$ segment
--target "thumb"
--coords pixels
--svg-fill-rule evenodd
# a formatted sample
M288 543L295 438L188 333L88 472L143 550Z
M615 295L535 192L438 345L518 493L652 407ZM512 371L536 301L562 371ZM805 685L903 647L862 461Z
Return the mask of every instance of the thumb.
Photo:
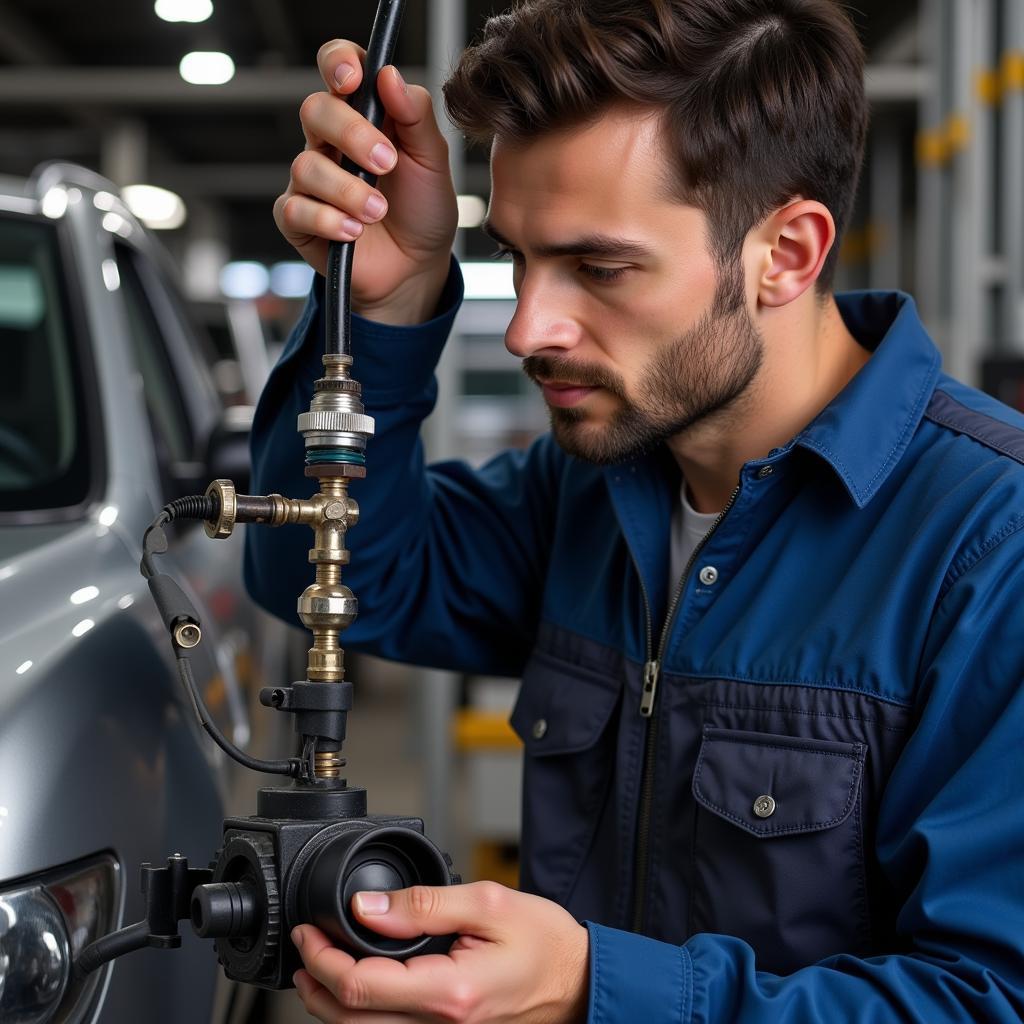
M455 933L473 935L482 938L494 938L496 922L501 918L495 912L496 895L505 891L503 887L490 883L472 883L458 886L419 886L388 892L358 892L352 898L352 909L361 923L380 934L395 938L412 938L422 934L441 936Z

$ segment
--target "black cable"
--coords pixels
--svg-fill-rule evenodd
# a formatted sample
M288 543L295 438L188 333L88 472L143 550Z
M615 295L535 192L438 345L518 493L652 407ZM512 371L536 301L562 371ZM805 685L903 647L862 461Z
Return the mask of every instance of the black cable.
M377 90L377 78L381 70L392 62L406 0L381 0L368 44L361 85L350 101L353 109L379 128L384 122L385 112ZM329 354L351 355L351 280L355 241L343 243L330 242L326 282L325 351ZM347 159L341 164L345 170L373 186L378 177Z
M87 945L75 960L75 968L82 974L89 973L111 960L136 950L144 948L149 944L150 928L148 921L142 921L102 937Z
M188 658L179 654L177 658L180 678L189 696L201 726L224 752L234 760L245 767L258 772L298 777L303 774L303 763L300 759L294 758L273 761L254 758L237 747L220 732L209 713L198 692Z
M184 621L200 626L198 615L180 588L169 576L158 572L153 563L153 557L168 550L167 538L163 528L167 522L184 519L210 519L219 514L217 501L209 495L181 497L165 505L144 534L140 569L150 586L151 592L172 637L181 680L201 726L228 756L250 770L298 778L305 774L304 762L297 758L282 760L263 760L252 757L237 747L220 732L199 694L185 650L175 639L175 629Z

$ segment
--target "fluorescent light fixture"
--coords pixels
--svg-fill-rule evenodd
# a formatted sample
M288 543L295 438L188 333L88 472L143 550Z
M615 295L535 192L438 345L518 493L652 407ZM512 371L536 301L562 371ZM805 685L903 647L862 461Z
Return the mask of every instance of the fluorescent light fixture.
M483 199L477 196L467 195L461 195L457 197L458 207L458 228L476 228L482 224L486 216L487 205Z
M465 299L511 300L516 298L513 283L513 265L509 262L469 262L461 264L465 283Z
M98 521L101 525L109 527L115 523L118 517L119 511L116 506L108 505L101 510L98 515Z
M275 295L285 298L303 298L308 294L314 275L313 269L303 261L286 261L275 264L270 271L270 289Z
M253 299L261 297L268 291L270 274L263 264L251 261L237 261L227 264L221 271L219 281L222 294L229 299Z
M77 638L82 636L95 626L94 620L88 619L84 619L75 625L71 631L72 635Z
M149 228L156 230L171 230L179 228L186 220L186 209L183 200L174 192L151 185L138 184L124 187L121 191L122 196L130 211Z
M96 598L99 594L99 589L95 586L88 586L73 592L70 596L71 603L76 605L85 603Z
M117 604L118 608L122 610L126 610L134 604L134 596L127 594L118 599Z
M199 23L208 19L213 14L213 7L212 0L155 0L154 9L158 17L168 22L176 22Z
M26 660L18 666L16 670L16 674L21 675L25 673L30 670L33 665L33 660Z
M112 193L105 191L98 191L93 198L93 203L96 209L103 211L111 211L116 203L116 198Z
M222 85L231 80L235 72L234 62L228 54L216 51L193 51L184 56L179 65L179 73L187 83L199 85Z
M44 215L51 219L59 219L64 216L68 206L69 198L67 190L59 186L48 189L41 202L41 209Z

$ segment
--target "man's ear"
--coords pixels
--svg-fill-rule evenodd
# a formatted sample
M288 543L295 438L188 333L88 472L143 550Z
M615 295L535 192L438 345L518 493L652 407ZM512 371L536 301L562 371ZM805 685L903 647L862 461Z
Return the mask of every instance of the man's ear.
M756 240L763 253L761 276L758 281L758 302L769 307L783 306L796 299L815 283L835 240L836 232L834 221L827 207L815 200L798 200L774 213L756 229Z

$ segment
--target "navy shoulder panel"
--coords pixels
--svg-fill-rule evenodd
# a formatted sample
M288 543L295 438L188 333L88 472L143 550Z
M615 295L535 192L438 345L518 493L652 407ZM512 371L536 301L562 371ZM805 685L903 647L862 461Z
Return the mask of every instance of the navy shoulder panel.
M975 440L1019 462L1024 465L1024 429L998 419L962 404L945 391L936 389L924 414L927 418Z

